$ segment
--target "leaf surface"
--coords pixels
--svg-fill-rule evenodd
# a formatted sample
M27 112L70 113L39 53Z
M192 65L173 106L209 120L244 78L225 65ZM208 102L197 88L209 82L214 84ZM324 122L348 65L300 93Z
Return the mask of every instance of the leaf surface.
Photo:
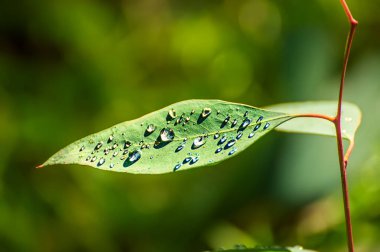
M246 105L216 100L187 100L169 106L134 120L121 123L104 130L81 139L60 150L39 167L56 164L75 164L86 165L105 170L121 172L152 174L165 173L193 168L217 163L236 155L277 126L291 118L289 114L261 109Z
M233 249L228 249L224 250L224 249L214 251L217 252L261 252L315 252L317 251L306 250L299 246L294 246L296 247L259 247L251 248L241 247Z
M326 120L315 118L298 117L281 124L275 129L279 131L298 133L317 134L321 135L336 136L335 128L334 124ZM302 102L278 104L265 107L268 109L274 111L279 111L293 115L298 114L312 113L317 114L322 114L330 116L335 116L337 108L337 101L309 101L307 102ZM341 121L342 133L342 137L351 141L353 141L356 132L361 122L361 112L357 105L347 102L343 102L342 107L342 117Z

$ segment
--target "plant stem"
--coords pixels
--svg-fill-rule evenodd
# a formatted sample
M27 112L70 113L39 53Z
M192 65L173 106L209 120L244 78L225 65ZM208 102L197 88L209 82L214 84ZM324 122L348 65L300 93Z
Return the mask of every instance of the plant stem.
M353 147L353 140L347 152L345 157L342 137L341 122L342 107L343 93L346 73L348 61L353 40L358 22L354 19L345 0L340 0L343 8L350 24L350 30L348 35L344 57L343 66L340 84L339 97L337 109L337 114L334 120L336 131L338 150L340 169L342 187L344 207L348 248L348 252L354 252L354 245L351 219L349 199L347 179L347 170L346 170L348 159Z

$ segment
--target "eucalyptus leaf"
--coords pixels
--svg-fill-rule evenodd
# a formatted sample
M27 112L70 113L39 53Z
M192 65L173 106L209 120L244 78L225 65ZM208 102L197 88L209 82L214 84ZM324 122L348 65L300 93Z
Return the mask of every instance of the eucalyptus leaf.
M149 174L160 174L218 163L239 153L283 122L288 120L292 117L285 113L275 112L246 105L216 100L187 100L169 106L134 120L121 123L104 130L81 139L60 150L39 167L57 164L79 164L110 171Z
M279 131L298 133L318 134L321 135L336 136L335 125L331 122L317 118L298 117L281 124L275 129ZM308 101L306 102L287 103L272 105L265 108L274 111L279 111L293 115L309 113L326 115L331 116L335 116L337 109L337 101ZM342 115L341 119L342 137L351 141L353 141L356 132L361 122L361 112L357 105L347 102L342 102Z

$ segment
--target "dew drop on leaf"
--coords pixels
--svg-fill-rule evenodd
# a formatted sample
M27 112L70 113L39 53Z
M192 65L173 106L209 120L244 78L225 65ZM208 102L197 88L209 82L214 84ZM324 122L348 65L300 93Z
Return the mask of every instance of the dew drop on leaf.
M100 142L95 146L95 150L97 150L101 148L103 144L104 143Z
M100 166L104 164L105 163L105 159L103 158L101 158L98 163L98 166Z
M259 116L259 117L256 122L258 123L259 122L263 120L263 116Z
M233 148L228 154L229 155L233 155L237 150L237 148Z
M251 120L247 118L243 121L243 122L240 127L241 130L244 130L251 122Z
M79 150L79 152L83 151L85 148L83 145Z
M95 156L94 155L91 159L91 163L92 162L96 161L97 157Z
M226 135L224 134L220 140L219 139L218 145L223 144L227 139Z
M189 162L193 159L190 157L186 157L183 161L184 164Z
M197 161L198 163L199 157L197 156L195 157L193 157L190 162L190 165L195 164Z
M210 115L212 111L211 108L204 108L202 112L202 118L205 118Z
M174 172L178 170L178 169L183 165L179 163L175 165L173 171Z
M248 138L252 138L255 134L256 133L252 132L248 135Z
M179 145L176 149L175 152L179 152L180 151L184 148L184 144Z
M266 130L270 125L270 123L268 122L264 125L263 130Z
M254 127L253 131L257 131L261 126L261 123L259 123Z
M113 168L114 166L114 164L112 162L109 166L109 168Z
M126 149L130 147L132 145L130 141L126 141L124 145L124 149Z
M237 136L236 137L237 141L238 140L242 137L243 133L244 132L239 132Z
M141 151L137 150L136 150L132 152L129 157L128 160L133 163L137 161L141 158L141 153L142 155Z
M194 149L198 148L205 144L206 140L204 136L200 136L200 137L195 138L193 142L193 146L192 144L193 149Z
M217 148L215 152L216 154L219 153L224 149L220 147L218 149Z
M220 135L221 134L217 133L214 135L214 139L218 139Z
M168 116L171 120L172 119L176 118L176 111L174 109L171 109L170 111L169 109Z
M155 131L156 127L152 124L149 124L147 127L146 131L147 133L151 133Z
M236 140L231 140L225 145L225 149L232 147L236 142Z
M166 142L174 141L173 140L175 135L173 130L168 128L163 128L160 133L160 137L161 141Z
M235 127L237 123L237 119L235 119L232 123L231 127Z

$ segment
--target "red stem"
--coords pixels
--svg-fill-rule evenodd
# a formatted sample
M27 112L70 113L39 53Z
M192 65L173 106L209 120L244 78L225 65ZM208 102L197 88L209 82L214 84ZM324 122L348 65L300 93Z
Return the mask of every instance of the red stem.
M341 125L342 103L346 72L351 48L356 28L358 23L353 17L347 4L345 0L340 0L343 8L350 24L350 30L348 35L346 47L344 57L343 66L340 85L338 105L337 108L337 114L333 122L335 124L337 140L339 160L341 177L342 188L344 207L348 248L348 252L354 252L354 245L351 219L349 199L347 179L347 170L346 170L348 159L354 145L353 140L350 145L345 156L344 151L342 135Z

